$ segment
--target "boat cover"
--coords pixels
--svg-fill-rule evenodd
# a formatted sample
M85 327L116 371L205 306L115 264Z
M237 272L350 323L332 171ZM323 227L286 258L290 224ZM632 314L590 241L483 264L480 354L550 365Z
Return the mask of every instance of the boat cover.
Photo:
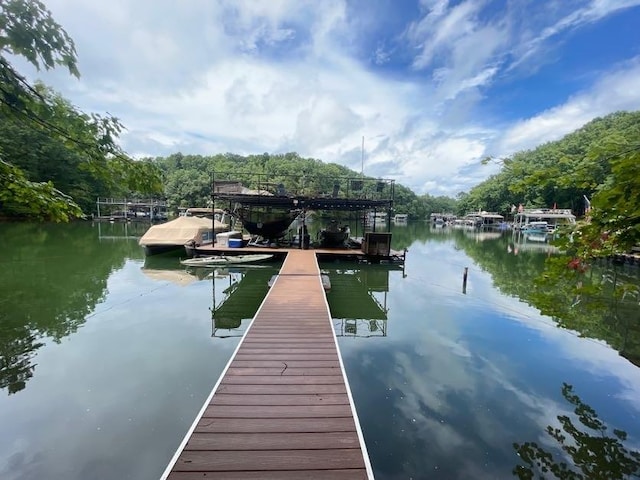
M144 235L140 238L139 243L142 246L155 245L183 245L193 239L199 245L202 241L203 233L212 231L212 220L206 218L181 216L166 223L151 226ZM215 230L224 228L223 224L217 220L213 220Z

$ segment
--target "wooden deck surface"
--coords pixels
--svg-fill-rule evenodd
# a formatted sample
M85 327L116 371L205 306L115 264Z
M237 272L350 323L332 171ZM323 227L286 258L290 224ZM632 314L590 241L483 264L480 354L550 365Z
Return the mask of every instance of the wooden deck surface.
M162 478L175 480L200 478L251 479L358 479L373 478L369 461L339 354L314 250L290 250L276 281L270 290L238 348Z

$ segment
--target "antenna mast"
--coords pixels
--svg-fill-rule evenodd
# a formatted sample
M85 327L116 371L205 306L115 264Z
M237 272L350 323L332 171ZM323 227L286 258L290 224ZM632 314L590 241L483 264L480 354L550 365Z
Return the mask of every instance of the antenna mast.
M364 136L362 136L361 158L361 175L363 178L364 174Z

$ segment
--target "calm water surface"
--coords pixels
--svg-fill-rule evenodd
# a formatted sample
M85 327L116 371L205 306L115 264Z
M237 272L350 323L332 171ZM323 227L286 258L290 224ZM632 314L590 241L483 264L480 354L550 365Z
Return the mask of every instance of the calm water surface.
M479 232L431 230L426 224L411 225L394 229L394 248L409 248L405 270L332 263L321 264L333 281L329 299L345 364L376 478L510 478L519 460L512 443L535 441L553 451L557 445L545 432L547 425L558 426L557 417L573 410L560 391L566 381L612 427L628 432L627 447L636 448L640 442L640 369L626 358L639 358L637 302L608 297L582 312L586 300L569 296L561 289L546 295L533 285L550 253L549 245ZM192 274L181 269L177 259L145 259L134 238L144 233L144 225L50 225L0 225L0 426L0 479L154 479L160 476L228 360L267 289L266 283L278 267ZM591 275L637 283L637 271L592 269ZM566 329L558 328L553 318L539 313L566 305ZM461 292L464 267L469 268L466 293Z

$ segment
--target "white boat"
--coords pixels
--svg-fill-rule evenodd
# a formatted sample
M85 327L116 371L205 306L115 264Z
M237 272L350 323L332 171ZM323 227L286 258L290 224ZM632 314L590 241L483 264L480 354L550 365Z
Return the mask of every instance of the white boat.
M572 213L570 209L546 209L540 208L538 209L525 209L517 213L514 218L514 228L518 230L522 230L526 231L529 227L528 226L534 223L543 222L547 224L547 232L551 233L560 227L575 226L576 218Z
M274 254L247 254L243 255L232 255L228 256L220 255L200 257L179 261L182 265L196 267L211 267L237 265L249 263L253 263L267 260L272 258Z
M520 227L522 231L530 233L548 233L549 229L549 224L545 221L532 221Z

